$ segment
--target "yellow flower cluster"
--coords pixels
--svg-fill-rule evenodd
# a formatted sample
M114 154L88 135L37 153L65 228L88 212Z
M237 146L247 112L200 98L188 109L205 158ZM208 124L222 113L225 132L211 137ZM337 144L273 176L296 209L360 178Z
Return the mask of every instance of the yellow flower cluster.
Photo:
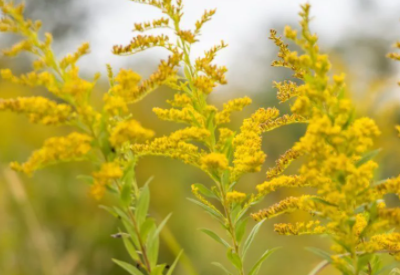
M125 142L133 143L148 140L154 136L154 132L151 130L143 128L140 123L135 120L131 119L132 120L122 121L116 124L116 125L112 130L110 136L110 141L113 146L118 148L122 146Z
M311 184L306 182L305 181L302 177L296 176L287 176L283 175L283 176L278 177L271 180L258 185L256 187L259 193L265 195L269 193L273 192L280 188L287 187L293 188L296 187L300 187L311 186Z
M56 137L46 140L42 148L34 152L26 162L22 164L12 163L12 168L21 172L30 175L35 171L49 165L55 164L59 162L76 161L83 160L91 149L91 144L92 138L88 135L76 133L72 133L65 137Z
M379 195L383 196L383 195L392 193L393 194L398 194L396 195L400 196L400 176L399 176L396 178L389 179L380 184L379 183L376 187L376 191L380 194Z
M327 232L327 231L326 227L320 225L320 221L310 221L305 223L303 222L298 222L294 224L283 223L277 224L274 225L274 231L281 235L306 235L323 234Z
M132 146L132 151L139 156L149 155L164 156L182 160L183 162L197 166L200 166L200 160L201 156L200 151L198 147L187 142L192 140L204 142L210 135L208 131L194 127L191 127L176 131L169 136L160 137L148 142L145 144L136 144Z
M277 97L281 103L282 103L298 95L298 91L297 90L298 88L296 83L291 81L286 81L282 82L274 82L275 89L276 87L277 89Z
M236 191L231 191L233 192L227 192L226 197L227 202L230 203L240 203L244 201L246 199L247 195L244 193Z
M297 151L292 149L289 149L282 155L278 158L275 163L275 167L269 169L266 174L267 178L271 179L281 174L293 161L297 159L301 156L302 152Z
M234 138L233 142L235 150L234 151L234 159L233 161L234 167L232 175L235 180L245 173L261 171L261 166L264 162L266 155L261 148L261 134L262 132L261 125L272 119L276 118L279 114L278 110L274 108L268 109L260 109L253 114L251 118L245 119L238 135Z
M229 123L231 114L236 111L242 111L246 106L250 105L252 101L249 97L242 97L244 98L240 98L234 99L229 101L223 105L223 110L220 112L216 114L216 123L218 124Z
M298 123L306 123L309 121L304 117L298 114L294 114L290 115L286 114L278 118L271 120L268 121L262 124L261 127L263 132L267 132L286 125Z
M141 77L136 73L129 69L130 70L121 69L117 75L114 80L114 84L110 90L110 94L116 97L122 98L125 102L129 103L133 102L137 100L142 96L139 90L139 84Z
M227 159L225 155L224 154L212 152L201 157L201 166L204 170L208 171L224 170L228 169L229 164Z
M113 162L108 162L110 163L103 163L99 171L93 173L94 182L92 186L90 191L92 196L98 200L102 198L106 189L106 185L110 183L110 181L120 179L124 173L118 164Z
M168 27L169 23L169 19L167 18L159 18L161 19L154 20L151 22L139 23L135 23L134 26L134 30L136 31L143 32L152 29L164 27Z
M45 33L43 42L39 33L41 26L41 22L23 18L24 6L5 1L0 1L3 17L0 21L0 31L19 34L23 39L11 48L3 51L5 56L15 56L25 51L30 53L37 58L33 63L33 71L17 76L9 69L0 70L1 77L6 80L31 87L43 86L58 99L53 101L44 97L21 97L14 99L0 99L0 110L9 110L14 112L26 114L31 122L52 125L68 124L83 133L75 132L65 137L56 137L46 140L43 147L33 153L25 164L12 163L13 168L31 175L35 170L58 162L88 160L87 156L90 150L96 151L108 161L114 161L103 165L99 171L93 174L94 182L91 193L97 198L101 197L107 184L112 180L118 180L122 172L117 163L123 161L133 163L134 156L125 154L130 145L150 139L155 133L151 130L145 129L128 115L128 104L133 103L141 99L156 87L175 77L175 67L179 62L180 58L179 53L172 54L168 61L162 61L158 69L149 79L142 82L140 76L130 70L121 69L115 78L110 65L108 68L110 88L104 97L103 112L97 112L90 103L90 97L99 74L95 76L93 81L87 81L79 76L79 69L76 64L81 57L89 53L90 48L88 43L83 43L73 54L69 54L59 60L55 57L52 47L52 37L50 33ZM161 26L168 23L167 19L153 22L153 26Z
M297 210L301 210L305 211L310 212L314 210L313 206L315 205L311 199L312 197L308 195L305 195L300 197L289 197L277 203L266 209L260 210L259 212L251 214L252 218L257 221L260 221L264 219L267 219L278 216L282 214L291 213Z
M399 261L400 259L400 233L387 233L385 234L381 234L373 236L369 242L360 244L359 248L369 253L381 253L385 252L392 255Z
M119 55L123 55L134 54L141 51L154 47L168 47L169 45L169 40L168 36L162 35L152 36L154 35L138 35L131 40L130 44L126 46L118 45L114 46L113 49L113 53Z
M212 16L216 13L216 12L215 8L214 10L206 10L203 14L203 15L200 20L196 21L195 26L195 33L198 34L199 34L202 27L206 22L210 21Z
M58 104L55 102L43 97L19 97L15 99L0 99L0 110L9 110L18 113L22 113L27 115L29 119L32 123L37 123L47 125L56 125L65 124L71 121L75 116L70 105L64 104Z
M201 123L202 123L202 116L195 111L192 107L186 107L181 109L177 109L173 108L169 109L153 108L153 112L161 119L163 120L172 121L194 125Z
M303 54L291 51L281 38L276 36L276 31L271 31L271 38L279 48L278 61L273 62L273 66L281 66L291 69L302 84L286 81L275 83L278 93L278 99L282 102L294 99L291 108L293 114L308 124L306 133L295 145L278 160L275 167L267 172L268 181L256 186L261 196L283 187L299 187L310 186L316 189L316 196L289 197L266 209L252 215L255 220L271 218L283 213L288 213L298 210L303 210L315 215L318 219L309 223L287 224L276 224L275 231L283 235L316 234L328 233L337 243L333 249L340 253L344 253L356 262L364 243L376 248L366 250L373 252L384 249L392 250L396 247L390 247L390 241L380 234L390 229L389 225L396 225L400 218L398 209L387 209L382 201L384 193L400 193L398 178L388 180L378 185L374 185L374 175L377 165L372 159L376 151L369 152L374 145L374 139L381 133L373 120L369 118L355 118L351 101L345 97L346 89L343 75L329 76L330 63L327 56L319 52L316 35L309 31L309 13L310 5L302 5L301 19L301 37L298 38L297 32L289 27L285 27L285 36L299 46ZM305 157L298 176L282 174L289 164L300 157ZM332 263L341 271L349 271L340 257ZM267 129L275 124L267 124Z

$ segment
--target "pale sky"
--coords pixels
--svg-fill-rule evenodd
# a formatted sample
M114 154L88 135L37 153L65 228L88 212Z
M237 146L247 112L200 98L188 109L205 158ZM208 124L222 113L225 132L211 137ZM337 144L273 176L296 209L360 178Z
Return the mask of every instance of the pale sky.
M269 29L275 27L279 27L283 24L295 24L298 20L299 5L306 0L185 0L185 15L183 21L187 28L191 27L202 14L205 9L218 8L213 20L204 27L201 42L193 46L193 55L198 56L223 38L230 46L219 55L218 63L227 65L231 83L238 84L244 81L257 82L257 78L262 77L254 73L253 65L258 61L253 58L274 50L274 45L267 40ZM135 65L141 62L150 63L154 69L160 58L166 58L167 54L163 49L155 49L129 57L119 57L111 55L111 49L114 44L127 44L133 36L131 30L134 22L148 21L162 16L160 12L154 8L127 0L82 0L77 3L79 8L87 10L88 16L87 23L90 24L87 31L68 44L69 52L73 50L81 41L90 41L93 53L81 61L81 66L92 71L99 71L105 74L104 63L111 63L116 69L133 64L133 69L145 74L150 72L141 70L143 66ZM329 46L344 38L357 34L366 34L384 38L393 42L400 37L400 0L310 0L312 7L312 14L315 18L312 24L312 29L320 35L320 44ZM369 8L360 10L360 3ZM270 60L264 65L269 67Z

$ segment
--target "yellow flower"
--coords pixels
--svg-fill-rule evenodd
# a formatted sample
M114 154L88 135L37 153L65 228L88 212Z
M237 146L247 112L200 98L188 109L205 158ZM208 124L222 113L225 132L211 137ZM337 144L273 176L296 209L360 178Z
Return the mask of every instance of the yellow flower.
M283 223L275 224L274 227L274 231L279 234L282 235L310 235L323 234L327 232L327 228L323 226L320 225L320 221L310 221L306 223L302 222L298 222L294 224L287 223Z
M30 121L34 123L38 123L46 125L57 125L64 124L69 122L73 119L75 115L72 111L71 105L63 104L58 104L55 102L43 97L19 97L15 99L0 99L0 110L9 110L14 112L27 114Z
M28 161L22 164L12 163L12 168L16 170L20 171L26 174L31 175L35 171L44 167L50 165L60 162L72 161L76 161L83 160L91 148L91 144L92 138L84 134L76 133L72 133L65 137L56 137L46 140L42 148L34 152L28 160Z
M256 187L259 193L265 195L276 190L276 189L286 187L301 187L312 186L310 182L306 182L302 177L296 176L288 176L282 175L284 176L277 177L258 185Z
M264 219L268 219L279 215L287 213L291 213L297 210L311 211L313 210L312 206L314 205L311 200L310 201L311 196L305 195L300 197L289 197L277 203L266 209L260 211L251 215L254 220L259 221Z
M93 173L94 181L93 186L92 184L90 192L93 197L98 200L102 198L104 194L106 187L104 187L112 181L112 180L116 180L122 177L123 173L122 169L120 167L117 163L111 162L107 163L103 163L99 171Z
M216 114L216 123L218 124L229 123L231 114L235 111L241 111L252 102L250 98L248 97L242 97L244 98L240 98L234 99L229 101L223 105L223 110L220 112Z
M240 203L244 201L246 199L247 195L245 193L234 191L230 192L229 191L226 195L226 201L229 203Z
M261 168L261 166L264 162L266 155L261 149L261 136L262 130L261 125L271 119L275 118L279 115L279 111L274 108L269 109L258 109L249 119L245 119L241 127L240 132L234 139L233 142L235 150L233 164L234 164L233 175L233 179L238 179L242 174L252 172L258 172Z
M225 155L220 153L211 153L204 155L201 159L201 168L207 171L220 170L225 170L229 167L229 163Z
M138 86L141 78L138 74L129 69L130 70L121 69L115 79L116 84L113 85L110 90L110 93L115 96L121 98L128 103L133 102L137 100L142 96Z
M124 121L118 123L112 130L110 136L110 141L113 146L118 147L122 146L125 142L134 143L147 140L154 136L154 131L146 129L141 126L140 123L134 120L128 120Z

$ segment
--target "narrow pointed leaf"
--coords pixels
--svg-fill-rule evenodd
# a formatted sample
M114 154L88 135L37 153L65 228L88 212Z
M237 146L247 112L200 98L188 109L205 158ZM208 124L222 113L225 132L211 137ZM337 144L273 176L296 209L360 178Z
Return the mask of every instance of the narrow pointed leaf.
M360 160L356 162L356 166L358 167L364 164L370 160L371 160L380 153L381 149L377 149L366 153Z
M233 251L231 250L233 249L228 249L227 256L229 261L235 266L237 270L241 270L242 268L242 261L240 257Z
M183 252L183 250L181 250L175 259L173 263L170 267L166 275L172 275L173 272Z
M206 234L219 243L223 245L227 248L230 248L231 247L228 242L227 242L216 234L216 233L210 230L206 229L201 229L202 232Z
M330 263L332 262L331 255L327 252L318 248L310 247L308 247L305 249L325 259Z
M232 273L227 270L221 263L217 262L212 262L212 264L218 267L225 272L226 275L232 275Z
M143 222L144 222L148 212L150 200L150 193L149 189L147 185L145 185L142 189L140 193L136 207L136 214L135 212L137 222L140 227Z
M223 222L224 220L224 216L219 212L204 204L196 200L189 198L188 199L188 200L198 205L203 208L206 212L210 214L216 218L220 221Z
M122 238L126 249L133 260L138 261L139 261L139 257L136 251L136 250L131 242L128 238Z
M130 273L128 274L135 275L143 275L143 273L139 271L136 267L128 263L114 259L112 259L114 263L115 263L124 269Z
M157 228L156 233L155 231L155 236L159 236L159 235L163 228L165 226L169 219L172 215L172 213L171 213L167 215L162 222L161 222Z
M248 219L242 219L237 222L235 230L236 241L239 243L241 243L242 240L245 233Z
M261 226L265 220L263 220L259 222L254 226L246 240L243 246L243 253L242 251L243 258L243 260L250 246L254 240L255 237L259 230Z
M251 270L248 275L257 275L264 261L278 249L279 248L275 248L273 249L267 250L260 258L255 264Z

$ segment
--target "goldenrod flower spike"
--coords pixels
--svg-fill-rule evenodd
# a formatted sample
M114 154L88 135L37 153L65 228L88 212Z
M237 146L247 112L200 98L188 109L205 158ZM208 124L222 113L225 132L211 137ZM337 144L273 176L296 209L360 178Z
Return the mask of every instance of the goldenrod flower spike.
M5 110L9 110L13 112L26 114L32 123L37 123L47 125L58 125L71 123L76 115L72 110L72 106L65 104L58 104L55 102L43 97L19 97L15 99L0 99L0 111Z
M181 19L183 15L183 6L182 1L160 0L134 0L134 2L150 5L155 7L168 17L161 22L157 21L135 24L135 30L141 32L154 27L161 27L167 29L173 29L178 42L163 34L157 36L143 35L134 37L128 46L115 46L113 51L117 54L132 54L155 47L162 47L172 54L173 65L171 74L167 73L168 80L157 84L167 85L176 91L173 99L166 101L173 107L169 109L153 108L153 112L162 120L188 124L189 128L176 131L167 136L156 138L143 144L135 144L131 146L133 153L139 156L156 155L179 159L200 169L210 176L214 183L212 191L204 186L194 185L192 190L196 198L196 203L200 205L220 222L226 230L231 240L231 244L226 245L232 255L231 259L238 258L242 262L246 252L241 250L243 246L242 237L236 232L238 226L244 222L246 213L249 208L260 201L261 195L248 195L233 189L238 180L245 174L260 171L266 155L262 150L262 133L278 127L295 123L302 123L306 121L301 114L285 115L278 119L279 111L275 108L259 109L249 118L245 119L238 133L226 127L220 127L230 122L232 113L241 111L252 102L250 98L244 97L231 100L224 104L221 110L208 103L208 97L218 86L227 84L226 73L228 68L213 63L218 52L228 46L224 41L213 47L201 56L194 59L190 56L191 47L194 43L198 42L202 27L215 14L215 10L205 11L201 19L195 23L194 29L181 29ZM242 263L231 262L239 274L244 275L245 271ZM212 196L224 211L217 211L218 207L206 198ZM184 76L176 76L175 67L182 67ZM259 223L254 230L263 224ZM116 101L115 106L120 105Z
M316 235L329 233L326 227L320 225L320 221L310 221L308 222L298 222L294 224L286 223L275 224L274 227L274 231L279 234L282 235Z
M272 66L282 66L290 69L294 72L294 76L300 80L299 84L288 81L273 83L278 91L278 99L282 102L293 99L291 109L293 113L291 120L298 120L308 123L307 131L299 141L276 162L276 166L267 172L268 181L257 186L260 197L283 187L299 187L308 186L316 189L316 196L304 195L299 198L289 197L266 209L252 215L255 220L268 219L281 214L303 209L318 218L316 228L313 222L292 224L276 224L274 230L280 234L291 235L326 233L336 244L332 248L340 256L332 256L332 264L344 274L361 274L371 268L372 255L384 252L397 255L398 249L388 239L397 235L386 236L382 234L390 230L391 226L399 226L400 212L397 208L387 208L382 198L386 193L399 193L399 178L389 179L378 185L374 185L374 173L379 165L372 160L377 151L368 151L374 148L374 139L381 134L375 122L369 118L355 118L351 101L346 96L345 78L343 74L331 76L329 72L331 66L327 55L321 53L317 43L318 37L309 30L310 15L310 4L302 5L300 26L302 30L298 32L289 27L285 27L284 36L300 46L301 52L291 51L287 44L277 35L276 31L271 31L271 38L279 48L278 59ZM297 176L282 174L290 164L299 157L304 159ZM285 123L277 120L264 123L266 130ZM398 59L393 53L390 57ZM319 270L312 273L318 274Z
M120 147L126 142L130 143L134 143L148 140L154 136L154 131L146 129L141 126L139 122L131 119L117 123L115 127L111 130L110 139L110 143L115 147Z
M9 69L0 70L0 75L5 80L30 87L42 86L56 97L56 101L43 97L19 97L15 99L0 99L0 111L7 110L27 115L31 122L47 125L67 125L76 131L65 137L53 137L46 140L42 148L34 152L24 164L12 163L13 168L30 175L39 169L61 162L88 160L95 166L96 172L84 177L91 185L90 192L93 197L99 200L104 196L106 190L112 190L117 196L117 205L106 209L122 220L125 229L129 232L123 240L132 259L140 268L141 272L134 266L115 260L116 263L139 273L154 274L153 269L162 274L166 265L160 265L158 261L158 253L159 231L153 218L148 217L150 195L148 185L139 188L136 181L135 170L138 158L129 148L139 142L144 142L154 136L154 132L141 126L129 113L128 105L139 101L161 84L174 85L176 81L177 66L181 58L181 53L171 48L171 58L160 63L157 71L146 80L142 81L139 75L130 70L121 70L115 77L111 66L107 66L110 88L104 96L104 104L101 111L97 111L92 105L90 98L99 75L95 75L93 81L81 78L77 64L81 57L90 52L89 43L84 43L73 53L58 60L52 49L52 36L47 32L42 40L40 32L41 23L23 17L24 6L0 0L0 6L3 17L0 21L0 31L18 34L23 38L9 49L2 51L4 56L15 56L27 51L37 59L32 63L33 71L17 76ZM141 37L131 42L127 49L134 51L157 45L166 44L164 37ZM152 23L153 28L168 24L168 20L161 19ZM180 135L190 136L188 130ZM155 248L149 254L148 247ZM196 132L192 137L202 136ZM146 25L137 29L150 27ZM191 151L183 149L187 153Z
M34 152L28 160L28 161L22 164L14 163L12 165L13 168L17 170L25 173L31 175L35 171L49 165L56 164L57 162L76 161L83 160L91 149L91 145L92 137L84 134L77 133L73 133L65 137L57 137L46 140L42 148Z

